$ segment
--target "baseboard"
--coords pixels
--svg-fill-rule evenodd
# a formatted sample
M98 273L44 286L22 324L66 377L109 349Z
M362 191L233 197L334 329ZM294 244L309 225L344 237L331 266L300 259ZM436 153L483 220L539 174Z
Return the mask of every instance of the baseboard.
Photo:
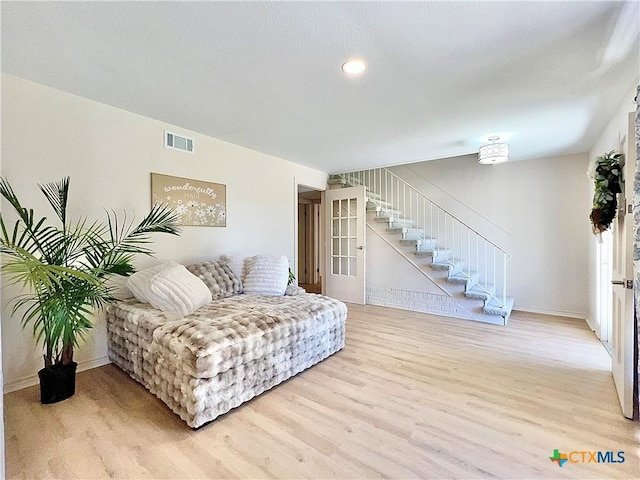
M586 317L586 321L589 327L596 335L599 339L599 328L596 328L591 317L587 315Z
M15 381L4 383L4 393L8 393L39 384L39 379L37 374L36 374ZM112 363L111 362L106 354L105 356L90 360L78 363L77 371L80 372Z
M514 307L514 311L520 311L530 313L535 313L549 315L571 318L585 320L587 320L587 314L580 312L574 312L557 310L543 309L518 305Z

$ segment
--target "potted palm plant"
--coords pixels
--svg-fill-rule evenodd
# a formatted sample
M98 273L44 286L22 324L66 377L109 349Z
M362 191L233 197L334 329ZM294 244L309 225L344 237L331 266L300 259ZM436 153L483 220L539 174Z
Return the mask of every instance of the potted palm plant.
M131 221L121 221L114 212L107 212L107 222L92 222L82 219L73 222L67 218L67 207L70 179L66 177L60 181L38 185L60 221L60 227L48 224L45 217L35 218L33 209L23 207L7 180L0 177L0 193L8 202L17 215L17 219L11 228L0 212L0 251L3 255L1 271L11 284L17 284L25 293L13 299L12 315L21 314L23 329L31 324L36 342L44 346L44 368L39 371L41 403L54 403L70 397L75 393L75 374L77 363L73 361L74 349L93 326L91 318L96 310L114 300L113 283L108 281L112 275L128 276L134 272L133 259L136 254L153 255L148 246L151 233L159 232L177 235L180 231L177 225L178 217L166 206L157 205L136 225Z

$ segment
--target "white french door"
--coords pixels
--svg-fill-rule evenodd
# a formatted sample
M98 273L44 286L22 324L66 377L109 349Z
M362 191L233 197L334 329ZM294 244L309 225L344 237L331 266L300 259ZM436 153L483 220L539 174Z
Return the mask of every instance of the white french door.
M597 317L599 329L596 333L607 350L611 353L611 346L612 326L611 322L612 312L612 289L613 241L613 235L610 229L602 232L600 240L597 245Z
M327 190L325 199L326 237L327 242L326 287L326 295L348 303L365 304L365 224L366 220L365 195L365 186Z
M633 183L635 172L635 166L634 139L635 139L633 114L630 114L627 134L620 151L625 154L625 163L623 169L624 184L618 213L613 223L612 308L612 325L610 342L611 346L613 376L622 409L623 415L628 418L633 418L634 397L633 393L635 354L633 282L633 218L629 209L633 195Z

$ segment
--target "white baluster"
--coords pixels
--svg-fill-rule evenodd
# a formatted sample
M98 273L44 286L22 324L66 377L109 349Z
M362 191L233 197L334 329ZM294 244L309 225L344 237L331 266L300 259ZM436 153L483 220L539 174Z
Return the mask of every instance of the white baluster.
M507 278L507 256L506 252L503 252L503 280L502 285L503 283L502 292L502 301L504 306L506 306L506 300Z
M495 246L493 249L492 247L493 253L493 284L495 288L497 288L496 277L496 268L495 257L496 251Z

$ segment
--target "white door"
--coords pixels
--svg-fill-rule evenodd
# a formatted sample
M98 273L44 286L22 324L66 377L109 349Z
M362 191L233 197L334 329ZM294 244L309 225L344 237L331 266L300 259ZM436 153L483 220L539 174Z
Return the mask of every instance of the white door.
M624 416L628 418L633 418L634 343L633 253L633 218L629 211L633 194L633 184L635 169L633 114L630 114L628 132L620 150L625 154L625 164L623 168L624 187L620 199L619 210L613 225L612 315L612 333L610 341L612 353L612 372Z
M326 295L346 302L364 305L365 301L365 219L366 212L365 203L365 186L326 190L326 230L327 234Z

